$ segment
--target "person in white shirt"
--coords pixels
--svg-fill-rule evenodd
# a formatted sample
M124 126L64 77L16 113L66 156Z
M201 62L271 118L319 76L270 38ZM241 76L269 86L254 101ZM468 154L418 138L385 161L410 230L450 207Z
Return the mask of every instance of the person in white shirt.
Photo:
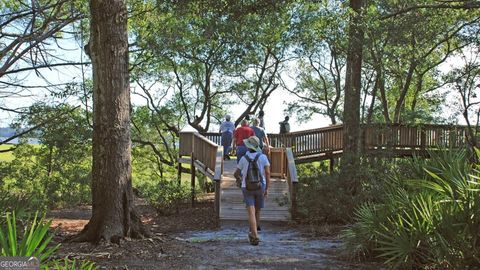
M249 235L249 240L252 245L258 245L259 239L258 234L260 218L260 211L264 206L264 202L265 198L268 194L268 190L270 181L270 164L266 155L262 153L260 147L260 142L259 138L255 136L252 136L244 140L244 144L248 149L247 153L241 159L237 165L237 168L234 174L235 178L241 181L241 185L240 185L246 205L250 230ZM261 185L257 190L247 190L247 186L246 179L249 167L249 159L252 162L257 162L257 167L260 171Z
M224 157L225 161L230 159L229 154L231 149L233 134L235 127L234 123L229 120L231 120L231 116L230 115L226 115L225 117L225 121L221 124L220 128L221 138L221 143L223 147L224 151Z

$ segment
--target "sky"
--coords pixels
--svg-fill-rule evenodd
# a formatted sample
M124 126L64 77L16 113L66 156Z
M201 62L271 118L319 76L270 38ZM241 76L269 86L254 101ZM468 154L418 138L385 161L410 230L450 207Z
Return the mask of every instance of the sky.
M291 101L298 98L284 89L280 89L272 93L264 108L265 115L264 118L265 126L265 130L269 133L279 133L279 122L284 120L285 116L288 115L284 112L287 108L286 101ZM310 120L305 123L300 123L299 119L297 119L295 115L289 115L290 118L290 130L291 132L295 131L318 128L328 126L330 122L325 117L317 116ZM230 115L232 116L232 119L236 119L244 110L246 106L238 106L232 108Z

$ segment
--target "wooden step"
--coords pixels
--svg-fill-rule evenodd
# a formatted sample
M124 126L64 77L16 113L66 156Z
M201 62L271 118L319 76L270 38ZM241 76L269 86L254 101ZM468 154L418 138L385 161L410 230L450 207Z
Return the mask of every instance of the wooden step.
M229 180L228 179L226 180L222 179L221 183L221 187L224 188L237 188L236 183L237 182L233 179ZM270 182L269 189L270 187L279 186L284 186L288 188L288 182L287 184L286 180L271 180Z
M289 195L289 187L287 182L283 179L271 178L268 196L265 201L265 207L261 212L261 219L271 221L287 221L291 219L289 208L290 208ZM247 220L247 213L245 204L243 201L243 195L241 189L236 186L234 179L228 178L224 181L222 178L220 197L220 220Z
M287 210L268 210L264 209L266 210L262 210L260 215L261 219L261 220L280 221L286 221L290 220L290 212ZM244 208L242 209L220 209L220 219L225 220L248 220L247 213L246 209Z
M229 189L231 190L225 189L227 190L223 189L225 190L221 190L221 196L244 196L241 194L243 194L241 190L239 189ZM282 189L269 189L268 192L268 197L277 196L282 196L287 195L287 197L289 193L288 190Z
M289 198L285 198L281 197L283 198L269 198L265 201L265 205L270 206L278 206L283 207L281 206L289 207L290 205L288 199ZM245 205L243 201L243 198L232 198L226 197L222 198L221 199L220 203L222 208L223 206L228 207L233 204L238 204Z

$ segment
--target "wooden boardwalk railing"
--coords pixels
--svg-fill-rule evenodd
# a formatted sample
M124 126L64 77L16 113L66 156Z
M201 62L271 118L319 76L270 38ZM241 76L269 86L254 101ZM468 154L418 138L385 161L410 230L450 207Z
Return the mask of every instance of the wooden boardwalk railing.
M426 155L426 150L432 149L447 148L457 148L466 144L466 126L436 125L427 124L412 126L411 125L387 124L361 125L362 148L365 154L375 154L397 156ZM293 154L297 163L299 162L326 159L341 155L343 151L343 125L337 125L328 127L294 132L286 134L268 134L271 147L278 148L292 148ZM220 143L220 133L206 133L205 135L211 140Z
M434 148L457 148L466 144L466 135L467 127L463 126L435 125L422 125L416 126L394 125L377 125L363 126L364 134L364 146L366 150L372 150L384 148L392 149L405 149L424 150Z

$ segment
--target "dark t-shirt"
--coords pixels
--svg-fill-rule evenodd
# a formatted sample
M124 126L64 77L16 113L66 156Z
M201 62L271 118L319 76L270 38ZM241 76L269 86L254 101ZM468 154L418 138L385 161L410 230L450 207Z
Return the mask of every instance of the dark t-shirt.
M259 138L260 142L260 148L263 149L263 141L266 136L264 129L260 127L254 126L250 127L252 128L256 136Z
M290 126L288 122L289 121L281 121L283 122L279 122L280 126L280 134L282 134L289 133L290 131Z

